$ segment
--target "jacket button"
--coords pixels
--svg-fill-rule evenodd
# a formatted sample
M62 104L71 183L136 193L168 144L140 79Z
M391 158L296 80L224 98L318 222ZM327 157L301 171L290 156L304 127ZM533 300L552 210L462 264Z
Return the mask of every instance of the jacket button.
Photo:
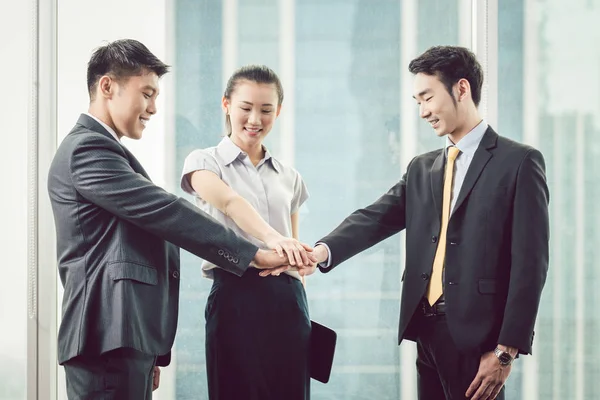
M179 272L180 271L174 271L172 274L172 276L174 279L178 279L180 275Z
M438 238L436 237L438 236L432 236L431 238L431 242L434 243L436 243Z
M422 273L421 276L421 278L425 281L429 279L429 274L425 273Z
M238 264L239 263L239 259L237 258L233 258L232 262L235 264Z
M218 250L218 255L223 256L224 255L224 251L222 250Z

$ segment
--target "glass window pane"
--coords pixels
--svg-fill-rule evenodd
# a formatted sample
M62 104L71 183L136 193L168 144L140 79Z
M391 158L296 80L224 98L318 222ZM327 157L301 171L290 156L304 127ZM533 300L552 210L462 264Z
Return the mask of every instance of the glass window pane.
M596 202L600 180L600 74L600 51L597 45L600 34L597 24L600 13L600 4L596 1L580 0L568 1L503 0L499 3L499 53L498 57L499 85L499 133L530 144L541 150L545 158L547 177L551 194L550 207L551 238L549 275L544 291L537 323L533 357L528 365L518 363L521 386L512 384L513 390L507 398L516 399L526 398L583 399L600 398L600 346L598 340L600 333L599 295L600 271L597 264L600 245L600 214Z

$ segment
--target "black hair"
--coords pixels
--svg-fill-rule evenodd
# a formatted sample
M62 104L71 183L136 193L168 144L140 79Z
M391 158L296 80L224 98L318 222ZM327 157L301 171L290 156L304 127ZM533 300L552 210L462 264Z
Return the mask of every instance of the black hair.
M94 99L96 87L101 77L107 75L118 81L124 80L130 77L142 74L144 70L154 72L159 78L168 72L170 67L157 58L145 45L138 41L133 39L122 39L107 44L96 49L93 53L88 63L87 76L88 91L91 99Z
M452 87L461 79L465 79L470 83L472 99L476 107L480 104L483 81L483 70L475 55L467 48L456 46L434 46L425 51L425 52L410 62L409 66L409 70L412 74L423 73L427 75L434 75L438 77L452 97Z

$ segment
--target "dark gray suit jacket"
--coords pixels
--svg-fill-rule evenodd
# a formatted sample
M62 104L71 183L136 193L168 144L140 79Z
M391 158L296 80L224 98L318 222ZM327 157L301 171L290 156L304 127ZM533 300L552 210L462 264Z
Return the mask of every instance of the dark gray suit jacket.
M463 350L489 351L497 344L517 347L521 353L531 353L535 321L548 268L549 254L548 188L546 183L544 159L540 151L497 135L492 128L488 128L469 167L448 226L444 289L448 327L457 347ZM352 214L331 233L320 241L326 243L331 250L333 267L401 230L406 228L406 267L402 277L403 283L399 329L399 341L416 339L415 326L410 322L425 293L430 276L440 231L444 165L446 160L441 149L413 158L402 179L375 203ZM321 268L324 273L332 270Z
M128 347L159 357L159 365L168 365L177 325L180 271L179 246L237 275L242 275L255 255L257 248L198 209L188 201L167 192L153 184L135 157L95 120L82 114L76 125L60 145L51 164L48 181L48 190L54 214L57 236L58 268L64 291L62 320L58 337L58 360L61 364L78 355L97 355L117 348Z

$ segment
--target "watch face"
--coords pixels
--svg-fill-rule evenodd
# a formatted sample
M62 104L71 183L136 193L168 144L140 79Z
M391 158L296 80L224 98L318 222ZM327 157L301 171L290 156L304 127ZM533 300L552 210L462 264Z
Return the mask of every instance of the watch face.
M506 365L511 363L512 362L512 358L509 353L503 352L498 356L498 357L501 363L502 364Z

